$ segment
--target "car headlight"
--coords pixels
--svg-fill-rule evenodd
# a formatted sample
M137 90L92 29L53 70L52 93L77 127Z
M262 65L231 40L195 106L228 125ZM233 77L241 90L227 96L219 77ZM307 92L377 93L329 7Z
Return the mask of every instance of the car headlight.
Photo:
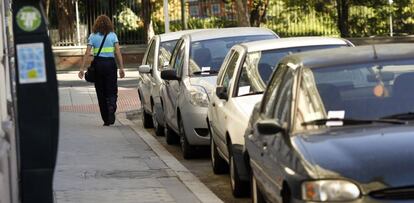
M322 180L320 181L307 181L302 184L302 199L308 201L318 201L322 202L333 201L349 201L357 199L360 195L360 190L355 184L348 181L342 180Z
M189 93L190 103L193 105L204 107L207 107L208 105L208 98L207 94L203 88L199 86L191 86Z

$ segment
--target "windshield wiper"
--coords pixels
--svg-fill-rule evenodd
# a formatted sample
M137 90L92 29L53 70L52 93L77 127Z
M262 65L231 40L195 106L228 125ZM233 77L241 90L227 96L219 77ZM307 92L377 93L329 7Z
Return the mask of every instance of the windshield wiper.
M342 122L342 125L359 125L377 123L381 123L400 124L405 124L405 122L400 121L396 120L380 119L367 120L353 119L346 118L342 119L338 118L326 118L324 119L318 119L306 122L304 122L301 124L302 126L311 125L325 125L329 122ZM332 125L335 126L337 125Z
M380 118L383 119L390 119L407 120L414 120L414 112L404 112L406 113L402 113L390 115L382 117Z
M262 94L265 92L263 91L255 91L257 92L253 92L245 94L239 95L240 96L248 96L253 95Z
M197 71L193 72L193 75L202 75L206 73L211 74L216 74L219 72L216 70L206 70L202 71Z

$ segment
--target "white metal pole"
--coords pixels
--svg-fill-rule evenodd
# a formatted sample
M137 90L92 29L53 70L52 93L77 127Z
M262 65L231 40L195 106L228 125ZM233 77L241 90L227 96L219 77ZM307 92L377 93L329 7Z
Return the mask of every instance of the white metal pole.
M393 5L393 0L388 0L389 4L390 12L389 20L390 32L390 36L393 37L393 20L392 16L393 10L392 3Z
M164 0L163 3L164 18L165 24L165 31L166 33L170 32L170 26L168 8L168 0Z
M78 46L81 46L80 31L80 22L79 11L78 0L75 0L76 17L76 24L77 34L77 38Z

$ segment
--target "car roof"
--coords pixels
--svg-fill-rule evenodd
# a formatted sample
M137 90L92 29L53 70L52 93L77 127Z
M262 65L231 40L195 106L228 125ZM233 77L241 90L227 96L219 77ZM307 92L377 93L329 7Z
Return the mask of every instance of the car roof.
M348 47L338 48L323 50L311 51L293 54L286 57L280 62L285 63L294 63L300 65L304 67L312 68L316 68L338 66L366 63L373 63L381 61L397 60L414 59L414 48L413 44L407 43L402 43L398 44L385 44L369 45L354 47Z
M203 30L203 31L186 34L186 36L189 36L193 42L197 41L201 41L211 39L216 39L229 37L242 36L263 35L273 35L279 38L274 32L266 28L250 27L236 27L234 28L223 28L219 29Z
M251 42L246 42L239 45L242 46L246 49L247 52L251 52L267 50L280 49L293 47L306 46L330 45L353 45L348 41L342 38L326 37L293 37L289 38L274 39L257 41Z
M161 34L159 35L161 43L162 42L170 41L174 40L177 40L183 35L187 34L201 31L205 30L209 30L207 29L194 29L192 30L184 30L180 31L172 32Z

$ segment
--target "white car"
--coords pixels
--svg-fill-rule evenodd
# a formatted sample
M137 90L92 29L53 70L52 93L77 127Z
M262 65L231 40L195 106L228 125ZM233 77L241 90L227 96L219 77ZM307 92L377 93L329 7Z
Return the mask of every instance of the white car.
M244 145L244 135L251 114L255 104L260 101L271 75L278 63L283 57L292 53L312 50L353 46L350 42L344 39L337 38L317 37L298 37L296 38L286 38L251 42L235 45L229 52L221 68L217 79L216 90L212 94L210 103L208 109L208 114L207 121L211 137L211 157L213 170L216 174L225 173L230 165L230 171L232 191L235 196L241 196L248 193L250 176L244 164L237 163L244 163L243 149Z
M156 134L160 137L164 132L164 115L162 107L162 101L160 98L160 87L163 81L160 76L160 73L163 68L168 66L172 51L180 37L185 34L199 31L201 30L186 30L184 31L174 32L156 35L151 39L149 43L143 59L142 64L139 68L140 76L138 86L138 94L143 108L142 117L143 124L145 128L154 127Z

